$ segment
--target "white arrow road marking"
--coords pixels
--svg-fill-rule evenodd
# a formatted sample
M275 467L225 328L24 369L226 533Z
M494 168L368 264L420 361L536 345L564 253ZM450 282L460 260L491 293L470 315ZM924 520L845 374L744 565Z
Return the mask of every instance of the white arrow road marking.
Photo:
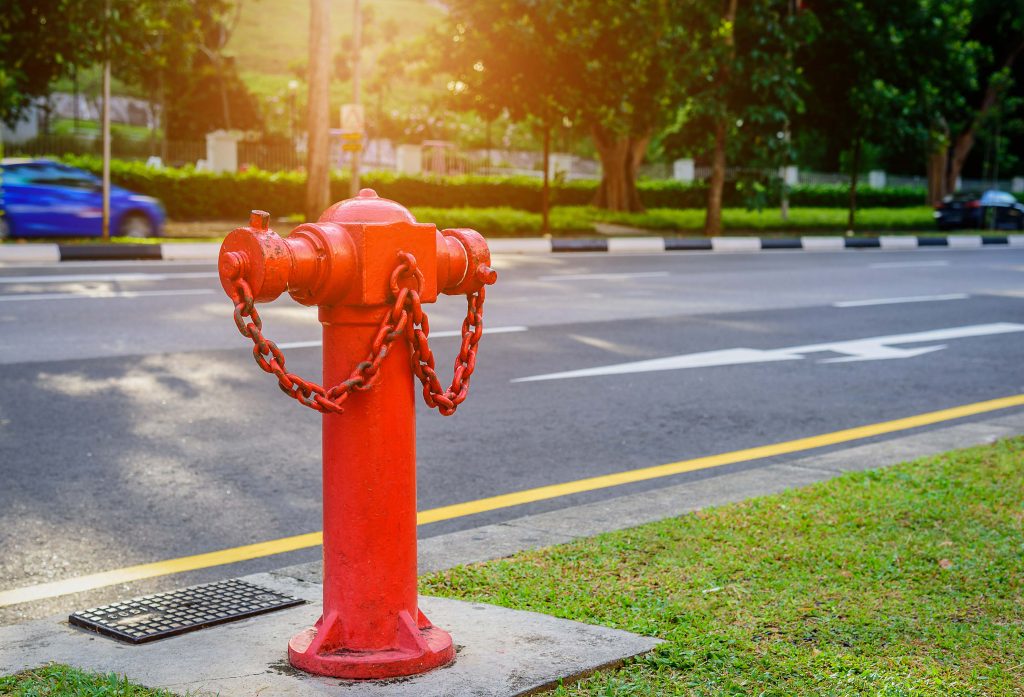
M671 274L666 271L656 271L652 272L616 273L576 274L565 274L547 275L539 276L537 280L542 281L566 281L589 280L625 280L633 278L644 278L665 277Z
M935 260L931 261L919 261L897 262L882 262L869 264L869 268L878 269L890 268L894 269L913 268L942 267L949 266L949 262L941 260Z
M0 284L25 284L95 282L135 282L164 281L178 279L194 279L217 278L218 272L179 272L145 273L83 274L16 276L8 276L0 277Z
M963 293L948 294L925 296L913 296L847 301L842 301L833 303L833 307L842 308L897 304L942 301L968 299L970 295Z
M181 289L179 290L153 290L129 291L85 290L73 293L55 293L29 294L21 293L0 295L0 302L48 300L112 299L117 298L136 298L170 296L199 295L213 294L220 292L213 289Z
M825 352L846 354L842 357L822 359L820 363L834 363L909 358L944 349L946 344L906 349L891 346L897 344L943 341L954 339L1019 332L1024 331L1024 324L1006 323L992 323L897 335L885 336L768 350L745 348L735 348L609 365L586 369L539 375L515 379L511 382L535 381L708 367L806 359L806 354Z

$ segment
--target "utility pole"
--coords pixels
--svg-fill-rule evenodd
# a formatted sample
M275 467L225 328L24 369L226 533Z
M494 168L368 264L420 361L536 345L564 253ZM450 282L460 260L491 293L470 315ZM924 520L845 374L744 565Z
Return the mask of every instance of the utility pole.
M306 196L306 208L307 220L315 221L330 204L329 157L329 122L330 36L330 0L310 0L310 41L308 95L307 189Z
M360 0L353 0L354 13L352 69L353 104L360 105L360 59L362 26ZM360 133L360 140L356 142L360 147L354 148L351 152L350 196L355 197L360 189L360 161L362 140L364 136Z
M105 4L104 27L104 61L102 87L103 97L102 120L103 156L102 169L102 238L107 241L110 237L110 164L111 154L110 119L110 92L111 70L109 33L110 29L110 0L106 0Z

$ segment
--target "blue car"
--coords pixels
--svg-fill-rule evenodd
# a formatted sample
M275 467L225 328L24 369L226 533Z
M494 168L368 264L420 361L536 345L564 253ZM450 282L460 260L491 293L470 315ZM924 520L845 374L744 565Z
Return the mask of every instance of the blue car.
M98 236L102 234L102 188L100 179L85 171L55 161L36 159L5 159L0 162L0 240L9 237ZM166 216L160 201L152 197L142 195L111 185L110 198L111 213L110 230L112 235L132 237L148 237L161 235Z

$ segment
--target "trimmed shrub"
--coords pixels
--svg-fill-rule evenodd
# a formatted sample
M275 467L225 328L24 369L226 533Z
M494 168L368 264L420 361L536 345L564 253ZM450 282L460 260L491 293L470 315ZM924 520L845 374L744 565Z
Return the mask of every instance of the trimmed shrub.
M269 210L275 217L301 214L304 208L305 175L298 172L272 172L253 170L237 173L215 173L196 170L192 167L153 169L143 163L114 160L111 165L112 181L119 186L160 199L172 220L245 219L251 208ZM542 182L534 177L466 176L445 177L402 176L387 172L369 172L362 177L363 185L376 189L381 196L393 199L408 207L457 208L508 208L536 213L540 211ZM706 205L706 186L702 183L685 183L669 180L641 180L638 184L641 199L647 208L701 209ZM842 185L809 185L792 187L790 205L841 208L847 205L847 188ZM923 190L908 188L865 189L858 191L858 205L864 207L888 207L920 205L924 197ZM587 206L593 201L597 187L597 181L554 182L551 192L552 206ZM67 163L98 174L101 168L99 157L84 155L63 157ZM724 204L729 207L742 207L746 201L733 183L727 183L724 193ZM348 178L336 177L331 182L332 200L341 200L348 196Z

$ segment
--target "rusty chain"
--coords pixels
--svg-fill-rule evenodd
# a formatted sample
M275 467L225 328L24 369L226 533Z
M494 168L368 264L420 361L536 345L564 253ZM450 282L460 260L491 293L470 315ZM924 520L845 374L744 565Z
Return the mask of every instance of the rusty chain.
M366 359L356 365L348 379L330 388L305 380L297 375L286 371L284 355L275 343L262 334L262 320L255 306L255 301L249 285L239 272L234 279L234 319L240 333L254 341L253 357L261 369L276 376L280 388L284 393L316 411L339 414L344 411L342 405L352 392L370 390L378 376L380 367L394 341L404 336L410 347L412 370L423 386L423 397L428 406L437 408L442 415L451 415L467 397L471 376L475 368L477 349L483 330L484 287L467 295L467 314L462 325L462 341L455 363L453 379L449 387L444 390L435 371L435 361L429 346L429 320L421 305L419 292L424 278L412 253L399 252L399 262L390 277L390 298L394 304L382 318ZM414 280L414 287L402 284L409 279Z

